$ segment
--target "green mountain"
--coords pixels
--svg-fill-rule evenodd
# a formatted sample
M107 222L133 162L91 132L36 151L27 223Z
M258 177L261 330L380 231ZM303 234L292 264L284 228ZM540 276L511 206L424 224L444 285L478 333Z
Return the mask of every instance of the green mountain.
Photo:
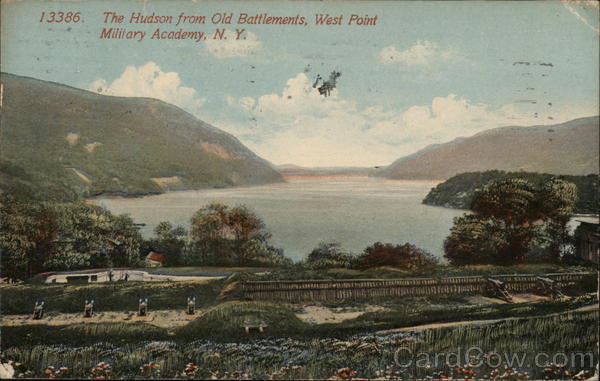
M467 138L458 138L448 143L433 145L413 154L399 159L376 175L393 179L447 179L459 173L492 170L537 172L561 175L585 175L599 172L599 118L596 116L577 119L562 124L525 127L505 127L488 130Z
M183 189L271 183L282 181L282 177L273 166L253 153L231 135L219 130L174 106L155 99L105 96L54 83L3 73L0 78L3 88L3 98L0 113L0 192L9 192L19 197L45 199L69 200L103 194L138 195Z

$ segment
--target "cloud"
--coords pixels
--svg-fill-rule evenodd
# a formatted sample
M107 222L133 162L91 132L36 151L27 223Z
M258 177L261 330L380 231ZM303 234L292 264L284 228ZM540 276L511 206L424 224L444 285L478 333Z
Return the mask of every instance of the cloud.
M396 46L392 45L383 48L379 54L379 61L386 63L394 63L409 66L427 66L460 59L459 54L451 49L443 49L436 42L424 41L419 41L412 46L404 50L399 50Z
M475 102L456 94L434 97L429 104L415 105L401 109L387 109L381 106L362 107L355 102L343 98L336 88L328 98L320 96L304 73L300 73L288 80L281 92L268 94L257 97L227 98L233 114L237 112L240 116L238 120L221 121L216 125L239 137L243 143L260 155L277 164L290 163L306 166L364 166L388 164L402 156L410 154L430 144L446 142L461 136L469 136L487 129L509 125L530 125L551 122L535 117L528 107L532 105L512 104L497 107ZM581 115L566 112L559 117L559 112L551 123L565 121Z
M262 44L254 33L245 31L241 34L239 39L236 39L237 33L234 31L226 29L224 34L228 39L207 39L205 42L204 47L207 52L221 59L225 58L240 57L255 55L262 51Z
M192 88L182 86L179 74L175 72L163 72L159 66L151 61L139 67L131 66L127 66L123 73L116 79L109 84L106 79L98 78L89 85L89 90L102 94L109 95L129 97L146 97L159 99L190 111L194 111L204 103L207 99L199 97L196 90Z

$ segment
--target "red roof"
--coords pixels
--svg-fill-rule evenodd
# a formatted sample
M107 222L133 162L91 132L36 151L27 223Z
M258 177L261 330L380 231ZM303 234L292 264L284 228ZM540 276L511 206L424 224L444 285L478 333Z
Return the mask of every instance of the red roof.
M151 260L161 262L161 263L166 261L166 255L161 253L155 252L150 252L146 257L147 260Z

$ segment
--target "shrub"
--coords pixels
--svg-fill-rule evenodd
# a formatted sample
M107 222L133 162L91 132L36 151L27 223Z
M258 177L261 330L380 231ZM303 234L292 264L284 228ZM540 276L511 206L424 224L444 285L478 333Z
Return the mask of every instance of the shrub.
M362 268L369 268L386 266L390 266L402 269L421 269L430 267L436 264L436 259L429 253L411 244L407 243L400 245L395 245L388 243L385 244L378 242L366 248L362 255L359 257L357 267Z
M307 267L316 270L335 268L351 268L355 261L355 257L351 254L342 249L340 244L336 242L321 242L317 247L313 249L306 259L305 263Z
M301 321L290 309L278 304L266 302L243 302L233 301L220 304L206 312L200 317L175 331L178 337L211 338L219 337L230 338L245 337L244 326L244 321L264 321L269 324L265 331L265 335L292 335L302 333L306 328L306 324Z

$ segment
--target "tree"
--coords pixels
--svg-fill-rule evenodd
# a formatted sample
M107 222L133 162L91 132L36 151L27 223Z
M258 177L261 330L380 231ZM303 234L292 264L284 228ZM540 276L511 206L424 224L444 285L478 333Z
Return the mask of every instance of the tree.
M497 219L512 227L517 226L521 226L529 221L538 217L538 212L536 206L536 191L532 184L526 180L520 179L506 179L502 180L491 181L475 192L471 208L473 212L484 218L492 218Z
M305 261L306 265L313 269L345 268L349 268L354 264L355 258L351 253L349 253L342 249L340 244L336 242L322 242L309 253Z
M471 263L496 263L509 264L526 261L529 254L542 251L546 258L559 258L561 246L568 240L567 225L577 199L575 185L557 178L550 179L540 188L536 188L526 180L512 178L492 181L475 192L471 207L474 214L456 218L450 234L444 242L445 255L452 263L461 265Z
M549 259L554 261L560 258L561 252L565 251L567 246L572 245L572 240L568 233L568 224L574 210L577 200L577 188L574 184L558 178L554 178L544 184L540 193L539 202L541 213L541 217L545 222L545 226L542 232L543 235L540 244L544 249L544 256Z
M122 215L118 216L113 214L105 208L95 205L79 202L76 203L53 204L53 209L56 210L58 236L57 241L56 254L67 252L78 253L82 256L89 256L89 266L96 267L131 266L138 264L142 239L141 235L130 217ZM47 269L57 269L53 267Z
M41 271L43 265L53 252L56 238L58 233L55 226L56 216L53 210L43 203L31 202L19 202L8 196L3 196L0 202L0 258L2 275L12 279L21 278L28 278Z
M44 270L67 270L91 267L118 266L129 266L137 264L139 260L139 251L142 238L130 217L113 215L107 210L98 206L82 203L60 203L27 201L19 202L5 196L0 203L0 245L2 265L2 274L11 277L27 278Z
M244 206L230 207L220 203L212 203L197 211L191 219L191 230L190 237L191 241L187 249L190 264L237 265L265 264L274 258L278 263L283 261L280 251L267 244L271 236L266 229L263 221L252 211Z
M192 239L199 241L215 241L226 238L231 232L229 228L229 219L228 206L220 203L212 203L197 211L192 217L191 222L192 229L191 232Z
M231 209L229 213L228 224L234 238L232 244L232 248L237 257L239 264L249 263L256 259L260 258L267 248L264 244L271 238L271 234L265 230L265 224L256 214L244 206L238 206Z
M173 226L173 224L167 221L162 221L155 227L154 232L157 237L149 239L145 242L145 248L144 252L151 251L157 251L163 253L167 256L166 265L169 266L176 266L181 264L181 255L185 246L188 233L183 226Z
M422 269L431 266L437 262L434 257L429 253L411 244L407 243L400 245L396 245L388 243L384 244L379 241L374 244L366 248L358 260L358 267L363 268L370 268L375 267L390 266L402 269Z
M116 216L111 214L111 229L107 238L109 243L108 252L113 266L133 266L138 264L140 260L140 250L143 240L139 231L132 220L129 216L121 215Z
M498 263L504 263L524 262L529 246L535 235L535 229L531 224L541 217L541 211L539 206L538 193L531 183L523 179L504 179L489 182L475 193L471 208L482 220L488 231L490 226L495 226L494 232L496 237L500 230L503 234L501 241L507 246L496 246L493 255Z
M465 214L454 219L454 224L449 235L444 242L445 257L454 265L465 265L475 263L494 263L498 264L505 260L510 260L509 249L509 245L501 225L490 219L484 219L476 215Z
M197 264L208 264L213 265L230 263L234 261L234 255L231 247L232 233L229 224L229 217L228 206L220 203L212 203L198 210L191 218L191 230L190 237L191 239L192 263Z
M266 267L275 266L288 266L293 263L291 259L285 257L283 249L274 247L275 246L270 245L265 241L257 239L251 239L251 240L244 242L240 249L240 257L244 259L239 264L245 265L268 266Z

